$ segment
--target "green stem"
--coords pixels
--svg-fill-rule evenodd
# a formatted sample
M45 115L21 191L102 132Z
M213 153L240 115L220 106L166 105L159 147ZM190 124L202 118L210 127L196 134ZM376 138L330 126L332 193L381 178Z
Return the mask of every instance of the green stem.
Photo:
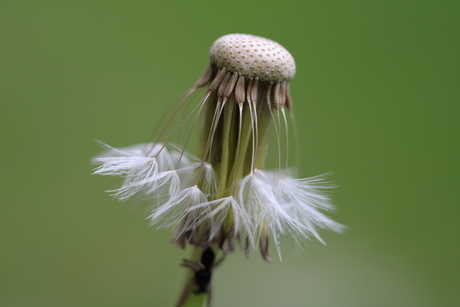
M190 294L186 302L182 305L179 306L181 307L201 307L205 306L207 300L208 294L192 294L194 293Z
M203 293L197 294L193 293L194 285L194 271L188 268L185 278L185 282L181 292L179 300L176 305L176 307L204 307L206 303L209 298L209 293ZM200 260L203 249L194 246L190 260L199 262Z

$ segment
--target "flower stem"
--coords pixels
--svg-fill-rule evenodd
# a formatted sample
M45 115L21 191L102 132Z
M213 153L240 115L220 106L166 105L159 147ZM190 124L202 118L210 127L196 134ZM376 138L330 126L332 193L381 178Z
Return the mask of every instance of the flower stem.
M194 285L194 270L187 270L185 278L185 282L178 301L175 307L201 307L206 306L205 304L210 298L208 293L201 293L197 294L193 293ZM190 260L199 262L202 251L202 249L198 247L194 247Z
M208 295L206 294L192 294L188 297L187 301L180 305L177 305L177 307L201 307L205 306L205 303L207 300Z

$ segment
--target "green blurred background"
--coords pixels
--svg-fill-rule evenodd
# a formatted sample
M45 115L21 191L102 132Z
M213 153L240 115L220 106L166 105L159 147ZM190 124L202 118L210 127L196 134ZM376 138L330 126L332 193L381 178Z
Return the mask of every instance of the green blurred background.
M349 227L344 235L322 232L328 247L311 241L304 251L283 243L283 261L266 266L256 251L248 261L238 249L215 274L214 293L216 306L460 306L459 142L460 1L230 1L0 1L0 50L1 196L3 204L0 219L0 306L173 306L185 271L177 264L189 254L169 243L171 231L148 228L143 208L111 199L104 191L114 187L118 181L91 175L90 157L101 151L94 138L119 147L146 141L163 111L194 83L208 65L207 51L214 40L227 33L248 33L268 37L284 45L297 59L297 75L291 85L301 138L302 176L311 176L331 171L339 187L333 195L339 210L331 216Z

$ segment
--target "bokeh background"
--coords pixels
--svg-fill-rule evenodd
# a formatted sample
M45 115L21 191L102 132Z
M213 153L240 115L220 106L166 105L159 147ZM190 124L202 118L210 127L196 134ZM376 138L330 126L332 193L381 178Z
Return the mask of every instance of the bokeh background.
M0 1L0 84L1 166L0 189L2 204L0 219L0 306L173 306L185 271L177 264L189 254L170 243L170 231L148 228L143 209L131 203L119 203L103 191L115 187L118 181L91 175L90 158L101 151L94 138L118 147L147 141L162 112L185 92L208 66L208 49L215 39L227 33L250 33L274 39L289 49L297 61L297 75L291 85L301 138L302 176L311 176L331 171L339 187L333 195L339 210L331 216L349 227L344 235L322 232L328 246L313 241L302 249L283 243L283 260L267 266L255 251L249 261L237 250L215 274L214 286L215 306L460 306L459 141L460 1L225 1Z

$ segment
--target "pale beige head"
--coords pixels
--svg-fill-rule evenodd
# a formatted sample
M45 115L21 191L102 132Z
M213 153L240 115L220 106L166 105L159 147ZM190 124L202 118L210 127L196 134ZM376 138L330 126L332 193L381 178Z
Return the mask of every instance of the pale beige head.
M278 83L285 81L289 81L295 76L295 64L294 59L290 53L283 47L279 44L271 40L256 36L244 34L230 34L217 39L212 46L210 50L210 59L211 63L220 69L226 67L229 72L236 72L248 79L257 77L262 81L266 81Z
M221 100L225 100L234 92L237 103L242 104L246 101L257 101L257 96L262 94L276 109L284 107L291 108L292 102L289 91L289 82L294 76L296 71L294 58L283 46L271 40L262 37L246 34L230 34L221 37L214 42L210 49L210 65L207 71L196 84L195 88L202 87L210 82L209 93L213 92L218 89L218 95Z

